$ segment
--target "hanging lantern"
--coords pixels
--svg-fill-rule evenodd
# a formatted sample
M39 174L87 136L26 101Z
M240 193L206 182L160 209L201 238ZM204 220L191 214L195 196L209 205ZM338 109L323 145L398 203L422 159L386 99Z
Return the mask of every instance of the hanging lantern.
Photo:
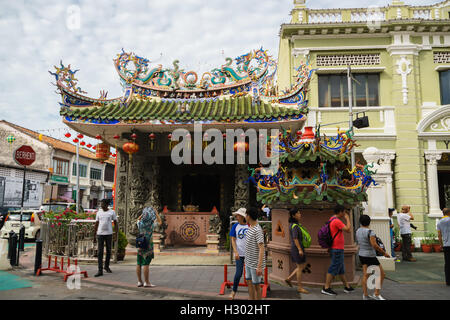
M91 148L92 146L90 143L86 145L86 147Z
M85 142L83 141L79 144L82 146L86 145L85 144Z
M41 141L43 140L43 134L41 134L43 133L39 134L38 138L40 142Z
M73 140L74 143L78 143L79 141L80 140L76 138L74 139Z
M96 150L96 146L91 147L94 149L92 150Z
M138 144L137 144L134 142L128 142L124 144L122 148L130 157L130 162L132 159L132 155L137 152L138 152L139 148Z
M117 140L120 139L120 135L115 135L113 138Z
M78 134L77 137L77 138L82 139L84 136L82 134Z
M71 135L68 131L65 135L66 138L70 138L71 136Z
M149 142L149 147L151 151L154 151L155 147L155 141L154 141L156 137L157 136L153 133L151 133L150 135L149 133L150 144Z
M95 138L98 140L101 140L102 138L102 136L101 135L97 135Z
M136 133L132 133L131 135L131 139L136 140L137 138L137 137Z
M96 147L96 159L102 161L109 159L110 151L110 147L108 144L104 143L98 143Z

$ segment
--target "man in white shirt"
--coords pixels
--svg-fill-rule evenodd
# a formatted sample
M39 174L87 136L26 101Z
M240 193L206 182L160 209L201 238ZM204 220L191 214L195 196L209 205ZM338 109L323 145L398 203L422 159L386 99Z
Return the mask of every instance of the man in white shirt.
M448 286L450 286L450 208L444 208L443 213L444 217L439 221L437 227L439 240L440 244L443 248L444 252L444 264L446 284Z
M94 277L98 277L103 275L103 257L104 245L106 242L106 253L105 264L104 268L107 273L112 273L109 267L110 260L113 235L113 231L112 224L114 221L114 230L115 236L117 239L118 231L118 227L117 218L114 210L108 210L109 200L104 198L101 202L101 208L97 211L94 235L94 244L98 239L98 272Z
M403 261L407 261L414 262L417 260L412 257L411 250L411 226L410 221L415 219L410 211L410 206L403 206L400 213L397 215L397 219L400 229L400 234L402 238L402 253Z

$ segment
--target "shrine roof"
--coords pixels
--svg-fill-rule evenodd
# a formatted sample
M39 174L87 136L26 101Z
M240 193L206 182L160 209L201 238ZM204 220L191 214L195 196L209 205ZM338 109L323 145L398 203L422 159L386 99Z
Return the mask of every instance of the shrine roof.
M211 122L222 122L226 123L235 122L276 122L280 121L300 119L304 118L305 109L295 108L290 107L263 101L254 104L252 96L242 96L225 99L210 99L190 101L185 103L180 103L177 99L170 100L154 99L142 100L135 98L130 101L126 104L116 101L101 106L79 107L61 107L60 114L65 117L65 120L70 122L77 121L81 121L85 123L100 124L133 123L143 123L147 122L153 124L183 124L201 121L206 123Z

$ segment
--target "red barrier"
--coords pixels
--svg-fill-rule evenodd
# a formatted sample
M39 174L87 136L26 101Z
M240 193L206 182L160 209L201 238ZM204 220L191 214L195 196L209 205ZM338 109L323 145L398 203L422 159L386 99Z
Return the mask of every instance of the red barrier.
M48 257L48 267L46 268L39 268L36 273L36 277L41 275L42 271L53 271L59 273L63 273L64 275L64 281L66 282L68 277L72 275L76 274L76 272L69 272L66 270L64 270L64 257L61 257L60 263L59 267L58 265L57 256L54 256L54 266L51 266L52 257L50 254ZM86 279L88 276L87 271L80 271L80 274L83 274ZM69 269L70 265L70 258L67 258L67 269ZM78 265L78 260L74 258L75 270Z
M224 282L221 284L221 288L219 294L224 296L225 292L225 288L230 288L234 285L232 281L228 281L227 272L228 274L228 265L224 264ZM265 298L267 297L267 291L270 291L270 285L268 281L268 269L269 268L265 267L264 274L264 284L260 284L260 285L262 289L262 297ZM237 286L248 287L248 285L245 278L245 265L244 268L244 275L243 273L244 283L240 282Z

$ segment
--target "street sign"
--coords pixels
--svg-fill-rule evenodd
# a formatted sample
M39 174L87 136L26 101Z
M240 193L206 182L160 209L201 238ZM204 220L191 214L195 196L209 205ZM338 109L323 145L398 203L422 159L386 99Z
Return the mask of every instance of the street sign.
M36 154L34 150L33 150L31 146L24 145L20 147L14 152L14 159L19 165L24 166L29 166L34 162L36 158Z

